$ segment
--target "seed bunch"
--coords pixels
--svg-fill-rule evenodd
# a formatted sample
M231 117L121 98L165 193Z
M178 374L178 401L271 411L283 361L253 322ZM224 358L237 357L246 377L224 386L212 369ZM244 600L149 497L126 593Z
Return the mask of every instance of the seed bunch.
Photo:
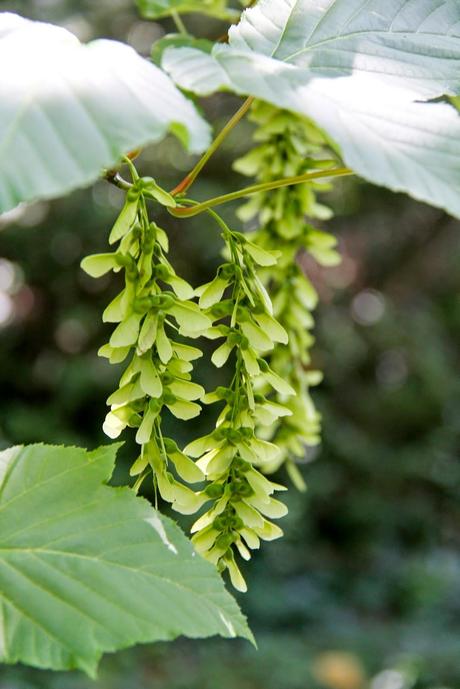
M137 178L128 193L124 207L110 234L109 243L118 245L114 253L91 255L82 261L83 270L96 278L111 270L124 272L124 288L104 311L103 321L117 324L109 340L98 352L112 363L121 363L129 357L129 361L120 379L118 389L106 400L111 407L103 426L105 433L112 438L117 438L127 426L136 428L136 441L140 447L140 455L131 468L131 474L138 477L136 488L149 473L153 474L155 486L163 498L179 512L194 513L204 500L187 485L202 481L205 476L192 460L179 450L175 442L162 434L161 417L165 406L177 419L186 420L196 417L202 409L197 402L205 393L204 389L192 380L193 361L202 356L201 350L182 341L185 336L195 338L212 325L212 321L193 300L194 290L188 283L177 275L167 258L168 240L166 233L156 223L148 221L147 200L153 200L166 206L175 204L174 200L150 178Z
M267 361L273 371L290 384L295 393L287 402L276 392L273 399L281 400L292 413L280 419L264 433L280 450L276 459L264 468L268 472L276 471L284 462L292 480L299 489L305 489L305 483L294 460L300 461L305 455L305 448L319 444L321 419L310 396L310 388L321 381L321 373L310 369L310 352L314 339L311 333L314 324L313 311L317 305L318 297L314 287L299 265L298 259L307 251L322 266L336 265L341 259L335 249L336 239L330 234L314 227L308 220L313 219L325 220L331 217L331 210L317 201L317 193L329 190L330 184L313 181L258 194L240 208L238 214L244 222L257 221L258 228L248 236L256 245L269 251L276 249L280 254L275 264L264 267L261 278L272 298L274 315L288 335L288 347L276 346L268 354ZM252 106L251 119L258 125L253 138L258 145L234 164L235 169L246 176L253 176L263 183L282 177L295 176L336 165L325 137L309 120L258 101Z
M198 289L199 304L214 323L205 335L212 339L224 339L211 356L213 363L220 368L233 354L235 372L229 387L221 386L204 397L204 403L224 403L213 432L190 443L185 449L186 453L198 459L197 464L209 483L203 492L212 503L192 527L194 547L221 570L228 569L233 584L238 590L246 591L246 585L235 560L236 553L248 561L251 549L259 548L260 540L272 540L282 535L281 529L270 520L285 516L287 507L271 495L285 488L265 478L260 470L277 460L280 450L276 445L260 438L256 428L269 427L280 418L292 414L286 406L267 398L261 391L266 385L287 400L295 391L267 363L263 356L277 345L287 347L287 333L274 317L271 301L258 275L259 266L275 265L277 258L275 253L261 249L243 235L224 226L223 236L229 261L221 266L214 280Z
M326 218L330 211L316 201L316 192L326 186L311 183L258 195L240 210L241 219L258 218L260 225L251 235L231 230L213 210L207 211L221 228L225 258L213 280L195 289L176 273L168 258L168 238L164 230L149 219L148 204L152 202L171 208L177 202L151 178L140 178L130 160L132 183L109 239L114 251L85 258L81 267L95 278L111 271L123 273L123 288L103 313L103 320L115 325L109 340L98 352L112 363L127 362L116 389L109 397L104 432L115 439L128 427L135 429L139 453L131 468L136 491L147 476L152 475L156 491L178 512L192 515L202 510L191 528L196 549L222 571L228 570L233 585L242 592L247 588L235 556L248 560L263 540L273 540L283 533L273 521L285 515L288 508L272 495L286 488L265 477L285 462L293 481L302 489L304 481L292 459L304 457L305 447L319 443L320 419L309 394L310 387L320 381L320 372L309 370L316 291L297 263L299 252L308 251L323 265L336 264L335 238L307 223L306 217ZM307 121L264 104L256 104L253 110L258 146L235 164L239 171L265 181L330 165L324 160L325 138ZM165 407L178 419L187 421L201 414L200 403L221 405L214 428L206 435L192 441L183 450L162 432L162 418ZM192 380L193 362L203 355L201 349L188 341L201 337L219 341L210 360L219 369L231 360L234 372L229 384L206 394L204 388Z

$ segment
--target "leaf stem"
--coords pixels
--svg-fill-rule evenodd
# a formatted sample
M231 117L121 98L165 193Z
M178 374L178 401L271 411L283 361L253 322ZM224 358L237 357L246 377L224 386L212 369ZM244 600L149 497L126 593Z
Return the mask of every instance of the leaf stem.
M244 116L250 107L254 99L253 97L248 97L238 111L234 114L214 140L208 149L192 170L169 194L175 196L181 193L185 193L191 186L203 168L211 157L219 147L232 130Z
M132 184L127 181L128 180L123 179L117 170L109 170L105 172L104 176L107 181L115 186L120 189L127 191L132 187Z
M176 10L172 10L171 12L171 16L176 26L176 27L181 35L188 36L189 34L185 25L180 15Z
M176 217L192 217L213 207L257 193L298 184L312 180L323 178L346 176L354 174L352 170L345 167L326 170L322 170L297 176L282 179L253 185L231 193L215 197L191 207L185 207L181 206L174 208L168 208L169 213Z

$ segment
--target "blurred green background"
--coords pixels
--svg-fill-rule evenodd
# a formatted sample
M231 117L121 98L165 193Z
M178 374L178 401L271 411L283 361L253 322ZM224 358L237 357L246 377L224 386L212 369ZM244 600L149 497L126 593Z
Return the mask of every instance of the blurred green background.
M139 648L104 658L96 684L78 673L56 674L21 667L0 669L0 689L366 689L457 689L460 685L460 469L458 458L460 427L460 270L459 223L439 211L356 180L339 183L327 200L337 214L331 224L345 257L341 267L321 271L309 260L304 263L321 296L313 362L325 371L325 382L314 394L324 418L324 443L305 463L308 494L288 494L289 515L284 521L285 539L265 546L246 569L250 593L238 598L258 639L259 651L237 641L181 641ZM78 267L83 255L105 250L107 235L123 199L119 191L100 181L90 190L77 192L65 199L18 209L0 219L0 446L39 441L96 446L106 441L100 429L107 396L116 384L118 371L95 355L110 330L100 322L100 313L118 289L112 279L91 280ZM152 42L174 27L167 21L158 24L139 21L131 0L20 0L0 3L0 8L66 26L84 40L102 36L124 39L146 56ZM215 227L203 216L187 222L160 216L171 237L171 255L178 272L198 285L210 278L219 260L220 242ZM212 161L193 191L201 199L245 184L232 170L231 161L250 147L251 126L243 122ZM140 167L167 187L174 186L193 163L173 138L143 152ZM224 94L202 104L209 118L218 128L236 108L239 100ZM216 38L226 26L195 16L186 22L198 35ZM209 428L210 416L173 428L180 441ZM208 388L227 375L204 363L197 374ZM126 442L115 481L126 481L126 462L135 450ZM225 219L234 222L234 207L224 208Z

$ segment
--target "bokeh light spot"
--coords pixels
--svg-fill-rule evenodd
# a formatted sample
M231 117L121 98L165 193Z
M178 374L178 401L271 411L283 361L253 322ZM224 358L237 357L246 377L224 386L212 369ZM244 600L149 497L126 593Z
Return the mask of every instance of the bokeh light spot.
M351 313L354 320L361 325L368 326L374 325L376 323L383 317L385 310L385 302L382 294L376 291L377 290L366 289L357 294L352 301Z

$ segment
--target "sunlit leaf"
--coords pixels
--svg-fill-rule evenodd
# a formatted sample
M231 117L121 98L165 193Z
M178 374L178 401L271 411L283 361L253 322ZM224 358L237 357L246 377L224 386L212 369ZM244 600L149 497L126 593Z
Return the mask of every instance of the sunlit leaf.
M460 90L460 4L452 0L395 0L385 3L375 0L262 0L253 8L246 11L240 24L230 30L229 45L216 45L211 55L193 48L170 48L165 51L163 64L180 86L205 95L221 88L257 97L279 106L311 117L327 132L338 147L346 164L364 178L397 191L404 191L460 217L460 116L450 104L429 101L445 94L456 95Z
M94 676L101 655L137 643L171 639L181 635L200 637L214 635L251 637L245 621L212 565L196 555L191 545L173 522L161 516L144 500L138 497L128 488L112 488L105 485L112 473L117 446L102 447L90 453L78 448L33 445L28 447L15 447L0 453L0 534L0 591L2 626L1 661L9 663L22 662L34 666L59 670L79 668Z
M83 46L74 35L63 29L49 24L31 21L10 13L0 13L0 63L3 67L0 82L0 213L12 208L22 201L55 197L89 184L99 176L103 168L113 168L124 154L137 147L160 139L171 130L193 151L202 151L208 143L208 127L191 104L175 87L169 78L154 65L142 58L130 46L102 39Z

